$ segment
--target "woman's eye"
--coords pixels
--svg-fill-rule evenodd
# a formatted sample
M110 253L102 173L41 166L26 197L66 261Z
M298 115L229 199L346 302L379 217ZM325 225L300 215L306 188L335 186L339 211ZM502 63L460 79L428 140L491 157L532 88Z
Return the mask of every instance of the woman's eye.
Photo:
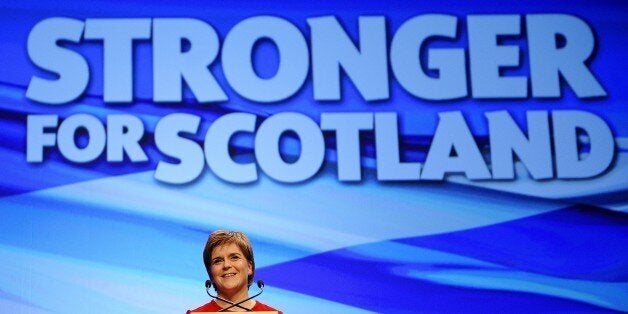
M220 263L222 261L220 260L215 260L211 263L215 265Z

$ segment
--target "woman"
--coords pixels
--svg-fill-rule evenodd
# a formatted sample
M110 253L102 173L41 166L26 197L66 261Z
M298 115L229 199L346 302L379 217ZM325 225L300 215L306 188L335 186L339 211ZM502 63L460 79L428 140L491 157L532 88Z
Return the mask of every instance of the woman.
M253 281L255 270L255 264L253 254L252 246L246 235L241 232L217 230L210 235L204 248L203 257L204 263L212 284L215 288L220 298L236 303L249 298L248 289ZM277 311L277 310L256 300L249 300L241 304L242 308L235 306L231 307L229 303L216 299L196 309L188 311L187 313L202 312L216 312L228 307L230 311Z

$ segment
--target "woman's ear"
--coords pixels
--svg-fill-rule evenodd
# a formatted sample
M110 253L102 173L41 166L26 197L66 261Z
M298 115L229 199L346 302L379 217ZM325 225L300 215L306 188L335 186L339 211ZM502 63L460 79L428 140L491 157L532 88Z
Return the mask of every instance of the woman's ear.
M252 262L250 261L248 261L248 275L252 275L253 271L252 270Z

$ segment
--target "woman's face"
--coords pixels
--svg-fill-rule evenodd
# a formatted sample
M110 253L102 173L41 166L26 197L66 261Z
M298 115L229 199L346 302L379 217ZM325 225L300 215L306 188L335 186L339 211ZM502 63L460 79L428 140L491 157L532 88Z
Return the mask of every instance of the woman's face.
M244 255L238 246L234 243L228 243L214 248L211 255L211 272L214 283L218 292L226 296L234 296L240 293L246 293L248 290L248 276L252 274L252 266L250 262L246 260Z

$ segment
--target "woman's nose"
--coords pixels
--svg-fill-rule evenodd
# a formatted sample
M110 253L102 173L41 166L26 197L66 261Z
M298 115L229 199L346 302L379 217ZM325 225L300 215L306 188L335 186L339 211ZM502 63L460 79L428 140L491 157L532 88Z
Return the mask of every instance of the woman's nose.
M225 260L222 265L223 267L223 269L227 269L231 267L231 265L230 261L226 260Z

